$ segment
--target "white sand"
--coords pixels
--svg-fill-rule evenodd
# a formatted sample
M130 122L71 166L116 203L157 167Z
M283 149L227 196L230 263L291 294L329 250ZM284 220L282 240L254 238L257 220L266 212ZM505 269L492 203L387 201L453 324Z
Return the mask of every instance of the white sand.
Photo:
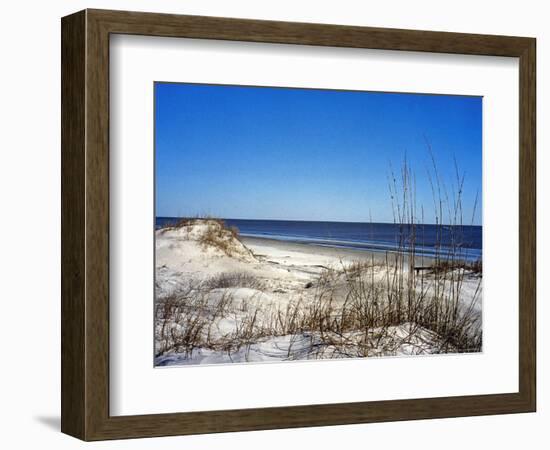
M239 240L219 229L216 222L202 220L178 229L165 229L156 231L156 297L160 300L185 292L202 283L210 283L217 277L246 276L257 281L258 286L229 286L209 289L206 300L208 305L214 305L224 298L231 298L224 317L214 317L209 333L218 336L229 336L249 318L247 308L258 307L258 321L267 321L272 312L299 301L306 305L315 297L320 276L332 268L338 273L357 261L376 264L386 262L386 255L357 250L291 243L267 239L243 238ZM313 332L307 338L302 335L287 335L266 337L228 352L204 348L195 349L189 354L169 352L157 357L156 365L204 364L255 361L278 361L288 359L304 359L321 356L309 353L313 343L318 344L319 337ZM403 344L392 350L390 354L403 355L422 353L430 353L436 349L426 345L430 334L427 330L421 330L411 339L402 339ZM475 309L481 311L481 285L479 277L465 276L461 285L460 298L464 305L469 305L475 297ZM207 245L200 240L210 227L218 231L223 242L229 243L229 252L212 245ZM379 264L372 272L373 281L382 281L388 277L387 265ZM403 325L389 329L395 336L407 334L407 327ZM321 357L343 357L326 346ZM433 292L435 288L427 278L425 288L427 292ZM346 294L342 290L342 303ZM350 334L350 341L357 338Z

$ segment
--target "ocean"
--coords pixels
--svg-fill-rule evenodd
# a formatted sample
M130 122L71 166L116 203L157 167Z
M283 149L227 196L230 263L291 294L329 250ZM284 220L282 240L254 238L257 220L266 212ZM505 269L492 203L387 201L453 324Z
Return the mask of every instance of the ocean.
M401 236L405 237L409 235L409 226L390 223L325 222L317 221L257 220L231 219L223 219L227 225L237 227L241 236L246 237L266 238L290 242L331 247L347 248L380 252L395 251L399 248ZM482 226L445 226L440 227L430 224L416 224L416 235L415 244L416 254L432 257L437 253L443 255L449 252L455 241L455 248L459 247L459 254L461 259L472 261L480 259L482 255ZM156 228L175 223L181 219L170 217L156 217ZM412 244L406 240L400 246L406 248Z

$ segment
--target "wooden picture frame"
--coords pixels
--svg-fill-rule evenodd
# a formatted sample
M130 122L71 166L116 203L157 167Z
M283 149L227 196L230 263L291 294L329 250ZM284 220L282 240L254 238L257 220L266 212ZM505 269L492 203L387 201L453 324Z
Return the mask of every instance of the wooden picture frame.
M535 39L528 38L344 26L99 10L86 10L62 18L62 421L62 432L86 440L98 440L300 427L526 412L536 411L536 218ZM109 38L110 34L121 34L259 42L459 54L519 57L520 100L518 105L520 130L519 149L520 184L519 199L519 391L515 393L298 406L131 416L109 416Z

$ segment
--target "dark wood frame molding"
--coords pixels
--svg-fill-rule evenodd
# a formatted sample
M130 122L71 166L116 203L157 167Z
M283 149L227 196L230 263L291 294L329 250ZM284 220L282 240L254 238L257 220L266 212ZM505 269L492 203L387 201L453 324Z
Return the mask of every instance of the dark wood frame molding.
M62 431L84 440L94 440L269 429L525 412L535 411L536 405L536 165L535 78L536 40L532 38L344 26L99 10L85 10L62 18L62 410ZM109 62L109 35L126 34L377 49L518 57L520 77L520 138L518 143L520 164L519 211L520 224L519 295L519 392L503 394L296 406L270 408L113 417L109 415Z

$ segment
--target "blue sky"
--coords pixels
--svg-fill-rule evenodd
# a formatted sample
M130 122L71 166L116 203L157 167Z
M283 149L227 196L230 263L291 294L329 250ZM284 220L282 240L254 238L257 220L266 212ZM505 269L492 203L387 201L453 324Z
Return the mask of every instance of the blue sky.
M397 172L405 156L415 174L417 207L424 206L424 223L434 223L433 200L427 172L431 165L426 139L430 142L441 178L447 184L449 195L455 178L454 157L465 178L463 197L465 223L471 222L476 193L481 197L482 177L482 98L476 97L343 91L164 83L155 83L156 215L174 217L205 215L227 218L346 221L393 222L393 217L387 178L391 164ZM478 202L474 223L481 224L481 208Z

